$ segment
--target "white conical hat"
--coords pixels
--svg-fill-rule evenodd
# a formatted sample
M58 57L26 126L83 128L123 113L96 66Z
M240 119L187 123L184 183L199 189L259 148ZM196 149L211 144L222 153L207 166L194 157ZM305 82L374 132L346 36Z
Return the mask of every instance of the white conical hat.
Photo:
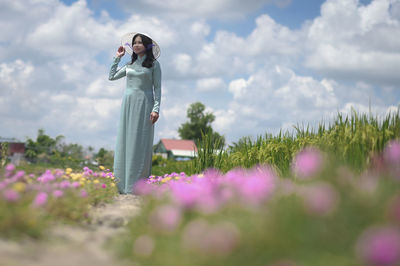
M132 41L133 37L137 34L139 33L148 37L152 40L153 45L152 49L154 57L156 60L160 55L160 48L158 44L147 34L140 32L129 32L131 33L124 34L121 39L121 44L125 49L126 52L131 55L133 54Z

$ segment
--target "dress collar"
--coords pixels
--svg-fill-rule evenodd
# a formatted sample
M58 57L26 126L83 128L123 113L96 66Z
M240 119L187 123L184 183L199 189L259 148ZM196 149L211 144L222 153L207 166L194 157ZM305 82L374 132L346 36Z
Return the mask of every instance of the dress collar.
M142 57L138 56L136 61L140 63L141 63L146 59L146 55L145 53Z

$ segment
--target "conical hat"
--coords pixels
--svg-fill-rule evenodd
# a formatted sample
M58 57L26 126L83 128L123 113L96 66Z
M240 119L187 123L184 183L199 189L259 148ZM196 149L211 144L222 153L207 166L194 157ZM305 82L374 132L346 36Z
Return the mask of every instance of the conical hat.
M147 34L140 32L131 32L122 36L121 41L121 46L123 46L124 47L126 52L131 55L133 54L132 41L133 37L137 34L139 33L148 37L152 40L153 45L152 49L154 57L156 60L160 55L160 48L158 44Z

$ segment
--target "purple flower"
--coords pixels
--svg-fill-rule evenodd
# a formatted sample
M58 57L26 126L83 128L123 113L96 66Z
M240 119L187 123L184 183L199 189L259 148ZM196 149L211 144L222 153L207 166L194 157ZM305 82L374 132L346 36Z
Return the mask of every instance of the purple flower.
M36 196L34 200L33 205L38 207L41 206L45 205L47 202L47 200L48 196L46 192L39 192Z
M3 194L4 199L9 202L13 202L17 201L20 197L19 193L16 191L12 189L8 189L4 191Z
M294 159L293 163L292 164L292 169L295 175L301 178L305 179L313 176L314 175L321 169L323 161L323 157L321 152L317 149L313 148L305 148L298 153Z
M400 233L397 228L387 227L373 227L366 230L360 237L357 242L356 248L356 252L359 258L364 262L369 265L384 266L398 265L400 261Z

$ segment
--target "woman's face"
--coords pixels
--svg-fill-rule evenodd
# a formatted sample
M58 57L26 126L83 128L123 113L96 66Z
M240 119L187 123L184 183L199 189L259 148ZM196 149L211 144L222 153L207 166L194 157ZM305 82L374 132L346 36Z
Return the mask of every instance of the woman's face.
M134 40L133 45L133 52L134 50L135 54L140 55L144 55L146 49L145 48L143 44L141 36L137 36Z

